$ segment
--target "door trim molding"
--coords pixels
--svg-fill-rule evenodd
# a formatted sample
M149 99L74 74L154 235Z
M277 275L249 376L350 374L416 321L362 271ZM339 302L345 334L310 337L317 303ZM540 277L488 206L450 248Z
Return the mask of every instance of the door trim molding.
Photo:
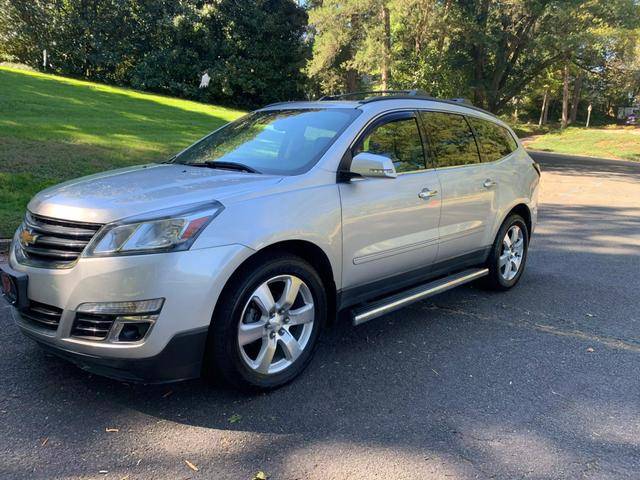
M392 293L401 291L427 281L448 275L468 268L485 264L491 249L491 245L466 254L431 265L425 266L406 272L381 279L368 283L340 290L337 296L337 308L341 310L362 303L373 300Z
M353 264L358 265L378 260L404 253L406 253L438 243L439 239L437 237L429 240L419 242L390 249L353 258Z

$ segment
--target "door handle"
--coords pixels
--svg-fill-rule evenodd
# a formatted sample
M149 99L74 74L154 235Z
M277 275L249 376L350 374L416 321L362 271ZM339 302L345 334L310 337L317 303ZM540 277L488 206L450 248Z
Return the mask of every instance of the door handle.
M493 187L497 185L497 182L496 182L491 179L486 179L483 183L483 187L488 189Z
M427 188L424 188L418 195L419 198L423 200L428 200L432 197L436 196L439 192L436 190L431 190Z

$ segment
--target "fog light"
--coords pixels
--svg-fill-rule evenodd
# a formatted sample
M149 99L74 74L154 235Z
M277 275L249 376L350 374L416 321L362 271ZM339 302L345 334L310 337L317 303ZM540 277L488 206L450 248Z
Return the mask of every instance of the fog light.
M144 338L151 325L151 322L140 322L138 323L129 323L122 325L118 338L119 341L124 342L133 342L138 341Z
M86 335L80 335L73 329L72 336L81 336L85 339L97 340L105 340L111 343L130 342L139 342L146 337L157 319L164 303L164 298L137 301L123 302L99 302L83 303L77 307L76 323L81 322L100 323L104 329L104 335L86 339ZM79 326L76 330L82 330Z

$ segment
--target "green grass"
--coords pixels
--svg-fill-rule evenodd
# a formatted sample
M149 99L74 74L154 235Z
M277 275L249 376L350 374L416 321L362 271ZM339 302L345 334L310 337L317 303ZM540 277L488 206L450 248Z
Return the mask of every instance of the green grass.
M609 126L607 127L596 127L587 129L583 127L570 127L563 131L559 130L551 131L547 133L533 132L533 136L523 139L525 146L529 149L576 155L607 158L622 159L640 161L640 127L627 127Z
M73 178L115 168L165 159L217 127L242 115L240 111L204 104L13 68L0 67L0 238L10 237L20 221L27 203L34 194L45 187Z

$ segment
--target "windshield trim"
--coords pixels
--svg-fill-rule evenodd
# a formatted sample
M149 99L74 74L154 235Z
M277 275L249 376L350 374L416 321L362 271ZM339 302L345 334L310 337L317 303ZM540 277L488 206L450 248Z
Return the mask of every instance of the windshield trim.
M177 161L184 153L209 139L213 135L235 123L244 120L248 117L261 113L296 110L301 112L308 111L319 111L324 110L328 111L335 110L342 110L351 112L352 116L341 128L337 130L332 140L302 167L285 173L281 172L276 173L267 171L267 172L260 171L261 174L266 174L280 176L296 176L306 173L316 166L319 161L341 136L348 127L362 114L362 110L350 108L311 108L287 108L284 104L281 108L277 108L261 109L250 112L238 118L219 127L185 148L167 160L160 163L166 163L178 165L190 165L186 162L184 163Z

